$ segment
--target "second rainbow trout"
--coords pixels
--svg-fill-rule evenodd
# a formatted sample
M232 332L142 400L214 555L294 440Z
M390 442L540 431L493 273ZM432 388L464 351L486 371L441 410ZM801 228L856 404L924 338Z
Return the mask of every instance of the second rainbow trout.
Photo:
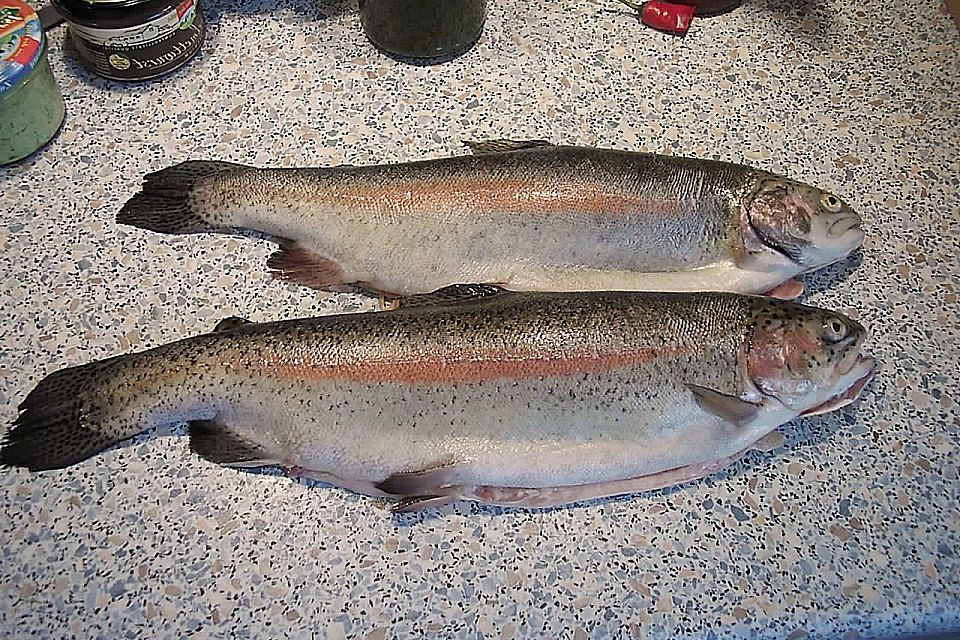
M117 221L158 232L177 234L253 230L275 238L282 246L267 264L279 278L319 288L353 284L396 296L423 293L456 283L487 283L513 290L579 291L596 290L707 291L765 293L787 283L778 293L783 297L797 296L803 287L789 279L844 258L862 243L861 218L840 198L817 188L764 171L730 163L604 149L558 146L542 142L495 141L472 144L474 155L389 165L283 169L263 169L223 162L192 160L146 176L141 192L126 203Z
M73 465L150 428L189 420L191 449L212 462L241 467L276 465L369 495L397 499L396 510L414 510L460 499L500 505L540 507L667 486L712 473L749 449L776 446L775 428L800 416L828 412L853 402L873 376L875 361L861 351L866 335L860 324L838 313L769 298L712 293L685 294L633 292L515 293L475 284L409 300L395 312L342 315L259 324L222 322L214 333L55 372L41 380L20 406L21 412L0 450L0 464L42 470Z

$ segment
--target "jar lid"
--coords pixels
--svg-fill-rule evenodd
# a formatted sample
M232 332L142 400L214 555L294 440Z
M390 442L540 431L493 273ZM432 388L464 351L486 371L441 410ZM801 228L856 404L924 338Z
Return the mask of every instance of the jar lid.
M29 73L38 62L42 54L45 36L38 16L35 10L20 0L0 0L0 93L20 83Z

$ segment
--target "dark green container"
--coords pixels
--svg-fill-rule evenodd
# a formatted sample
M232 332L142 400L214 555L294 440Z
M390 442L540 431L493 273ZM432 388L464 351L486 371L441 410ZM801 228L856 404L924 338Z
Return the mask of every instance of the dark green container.
M484 23L486 0L359 0L363 30L376 47L389 54L400 57L439 61L453 57L470 49L480 37Z

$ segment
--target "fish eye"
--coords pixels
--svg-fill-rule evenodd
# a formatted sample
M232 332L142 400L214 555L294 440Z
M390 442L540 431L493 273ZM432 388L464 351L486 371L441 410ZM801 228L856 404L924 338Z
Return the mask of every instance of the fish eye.
M828 211L832 213L837 213L841 211L843 207L842 203L839 198L831 194L827 194L821 197L821 205Z
M846 324L836 317L825 321L823 328L823 335L826 340L830 342L838 342L846 337L848 332Z

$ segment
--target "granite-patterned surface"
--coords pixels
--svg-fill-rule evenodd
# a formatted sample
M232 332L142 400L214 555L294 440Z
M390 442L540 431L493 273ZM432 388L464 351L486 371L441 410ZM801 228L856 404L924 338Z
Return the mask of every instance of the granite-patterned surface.
M266 242L212 236L177 239L117 226L112 217L146 172L192 156L281 165L394 161L461 152L460 139L541 137L558 141L745 161L834 189L862 210L869 236L860 258L807 279L810 300L855 314L870 328L882 371L858 404L842 412L789 425L786 446L770 454L753 453L728 472L672 490L548 511L509 511L465 505L422 519L394 521L372 500L279 477L223 470L188 453L185 438L149 437L61 472L0 471L0 634L9 637L236 637L703 638L867 638L960 629L960 426L958 294L960 290L960 37L947 14L915 0L869 9L836 0L754 2L725 18L698 22L685 41L647 31L608 2L492 0L485 37L470 53L438 68L403 66L376 53L364 41L351 5L269 0L231 5L208 1L209 39L190 68L159 83L126 87L90 77L76 63L60 29L52 36L51 61L66 96L67 122L55 143L23 165L0 169L0 421L13 420L17 403L41 376L57 369L207 331L224 315L269 319L372 307L354 295L324 295L269 280L263 267L271 248Z

